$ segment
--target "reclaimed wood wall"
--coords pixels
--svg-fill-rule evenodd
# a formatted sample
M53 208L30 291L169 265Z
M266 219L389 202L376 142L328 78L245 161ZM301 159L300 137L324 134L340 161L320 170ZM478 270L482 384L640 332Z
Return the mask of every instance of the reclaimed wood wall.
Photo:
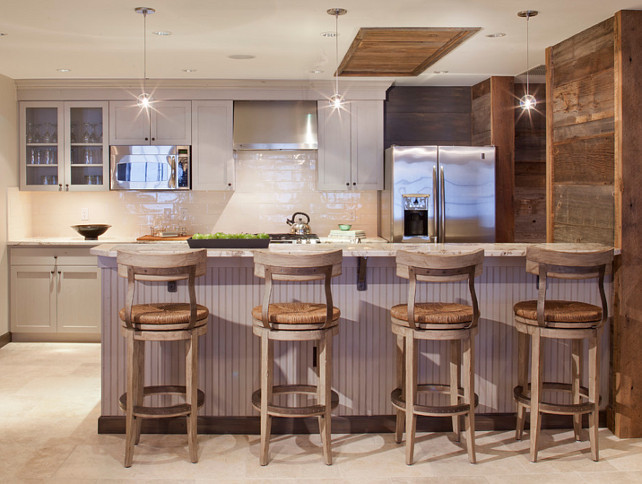
M393 144L405 146L432 145L456 145L461 146L470 145L471 121L471 93L469 87L400 87L390 87L384 107L385 116L384 139L384 147L387 148Z
M514 242L526 242L533 243L546 241L546 103L545 84L536 84L530 83L530 93L535 95L537 101L536 110L524 111L520 109L515 109L515 193L514 197L515 229ZM515 84L515 96L516 100L525 95L526 84Z
M548 213L547 228L548 240L552 242L595 242L613 245L614 241L614 57L614 21L610 18L554 46L547 49L547 163L548 167L547 180Z

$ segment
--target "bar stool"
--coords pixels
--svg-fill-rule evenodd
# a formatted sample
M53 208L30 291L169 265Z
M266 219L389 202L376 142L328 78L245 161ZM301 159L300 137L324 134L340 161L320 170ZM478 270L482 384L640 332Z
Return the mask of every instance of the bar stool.
M391 403L397 409L395 441L401 443L405 422L406 440L406 464L410 465L413 461L416 421L416 416L451 416L456 440L460 440L459 416L465 415L467 423L467 448L470 463L475 463L474 410L479 400L474 391L474 339L480 314L473 279L482 272L484 252L480 250L452 253L444 251L427 253L398 251L396 255L397 275L409 280L408 303L393 306L391 310L392 332L397 335L397 387L391 392ZM418 340L450 341L450 380L448 385L435 383L417 384L418 355ZM442 282L467 281L471 302L470 306L452 302L417 302L417 282L444 283ZM450 405L418 405L417 392L432 392L450 395ZM463 349L463 367L462 362L462 345Z
M261 444L260 451L260 465L268 465L271 417L306 417L317 416L325 461L328 466L332 463L331 446L331 410L338 405L338 396L331 388L332 358L332 337L338 333L339 309L333 306L331 287L331 278L341 274L342 251L288 254L272 252L268 250L256 250L254 254L255 276L266 279L262 305L252 308L253 333L261 338L260 373L260 388L252 394L252 404L260 413ZM318 346L318 385L296 384L274 385L274 341L315 341ZM324 281L325 303L297 302L285 302L271 303L274 281L308 282L316 280ZM279 405L274 402L273 395L292 394L316 395L316 404L303 406Z
M196 303L195 278L205 274L207 250L178 252L160 251L129 251L119 250L117 254L118 274L128 279L126 306L120 310L119 316L123 323L120 331L127 340L127 391L119 399L120 408L126 412L126 437L124 467L131 467L133 459L134 445L139 443L141 430L142 418L157 418L186 416L189 451L191 462L198 462L197 423L197 411L204 401L204 393L197 388L198 378L198 337L206 333L209 313L207 308ZM144 386L145 360L145 341L185 341L185 385L166 385ZM189 303L154 303L134 304L134 294L137 283L148 281L170 282L188 280ZM163 406L144 406L144 398L152 395L181 395L185 403Z
M589 436L592 460L597 461L599 457L598 444L600 341L601 330L608 316L607 302L604 289L604 274L613 259L613 249L584 252L566 252L535 246L527 247L526 258L526 271L539 277L538 299L518 302L514 305L515 325L518 332L518 384L514 389L514 397L517 404L516 440L522 440L526 408L530 408L530 459L536 463L541 423L541 413L573 415L575 439L580 441L581 415L589 413ZM571 384L556 382L543 382L543 338L572 340L571 351L572 380ZM597 286L601 299L602 307L582 302L563 300L546 300L547 278L570 279L597 279ZM548 403L541 398L544 390L571 392L574 404ZM582 339L588 339L588 388L581 386L582 372ZM531 383L528 382L529 336L531 351Z

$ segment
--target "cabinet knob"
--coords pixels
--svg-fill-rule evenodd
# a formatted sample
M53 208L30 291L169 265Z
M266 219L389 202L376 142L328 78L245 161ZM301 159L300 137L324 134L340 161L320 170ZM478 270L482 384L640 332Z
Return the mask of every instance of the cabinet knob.
M59 191L62 191L62 184L59 184Z
M147 141L150 139L147 137L144 138L146 142Z
M346 186L350 187L348 186L350 185L349 182L346 182Z
M69 184L66 184L65 186L65 190L68 191L69 191Z
M228 187L232 187L232 183L228 183Z
M353 182L353 186L356 186L356 182Z
M152 141L155 141L155 139L156 138L152 137Z

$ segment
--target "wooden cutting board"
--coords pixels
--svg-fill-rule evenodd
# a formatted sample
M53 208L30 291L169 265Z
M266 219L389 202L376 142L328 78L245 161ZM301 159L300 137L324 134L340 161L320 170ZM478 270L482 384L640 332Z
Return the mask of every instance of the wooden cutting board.
M159 236L145 235L140 237L135 240L144 242L146 241L150 242L155 241L183 241L189 239L192 235L178 236L165 237Z

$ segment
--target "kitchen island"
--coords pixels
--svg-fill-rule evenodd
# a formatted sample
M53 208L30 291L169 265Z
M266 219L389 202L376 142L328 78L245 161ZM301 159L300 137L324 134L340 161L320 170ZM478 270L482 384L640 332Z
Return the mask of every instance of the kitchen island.
M341 309L340 331L335 340L333 363L333 387L340 397L333 429L337 432L387 431L393 428L390 392L395 386L395 338L390 330L389 307L406 301L407 281L396 276L394 256L399 249L454 251L479 247L485 250L484 273L475 280L481 315L476 341L475 386L479 399L478 428L511 428L515 409L511 392L517 380L516 333L513 327L512 305L518 300L537 298L536 277L525 272L525 253L527 244L379 244L270 245L270 251L313 251L342 248L344 256L342 275L332 280L334 304ZM211 311L208 333L201 338L199 385L207 397L200 413L199 432L258 432L258 413L251 407L251 394L259 385L259 340L252 334L250 310L261 303L263 281L253 275L252 251L241 249L208 249L208 273L197 281L197 299ZM118 310L125 305L126 280L117 276L116 257L117 249L174 251L187 249L187 243L168 243L163 245L105 244L90 249L97 257L102 276L102 396L99 432L124 432L124 417L118 406L118 398L125 390L125 341L119 330ZM315 377L311 368L313 350L311 346L284 343L275 347L275 384ZM180 363L182 346L152 344L146 354L146 385L167 381L181 374ZM420 381L447 382L447 346L428 341L421 346ZM563 341L545 346L545 381L570 381L570 345ZM583 282L567 280L552 283L548 297L567 297L599 304L597 290ZM148 284L136 295L142 299L174 301L185 297L185 286L179 284L178 293L169 293L165 284ZM608 327L603 332L601 379L602 409L608 405L609 363ZM451 282L446 289L423 288L424 295L467 299L467 285ZM284 284L275 293L275 297L310 298L311 294L322 300L321 286L312 291ZM181 431L181 426L150 419L145 422L144 431ZM553 244L567 250L586 250L588 244ZM307 431L306 422L297 421L294 427L275 427L276 433L281 429ZM610 275L606 283L610 308L613 300ZM438 425L450 426L449 419L439 419Z

